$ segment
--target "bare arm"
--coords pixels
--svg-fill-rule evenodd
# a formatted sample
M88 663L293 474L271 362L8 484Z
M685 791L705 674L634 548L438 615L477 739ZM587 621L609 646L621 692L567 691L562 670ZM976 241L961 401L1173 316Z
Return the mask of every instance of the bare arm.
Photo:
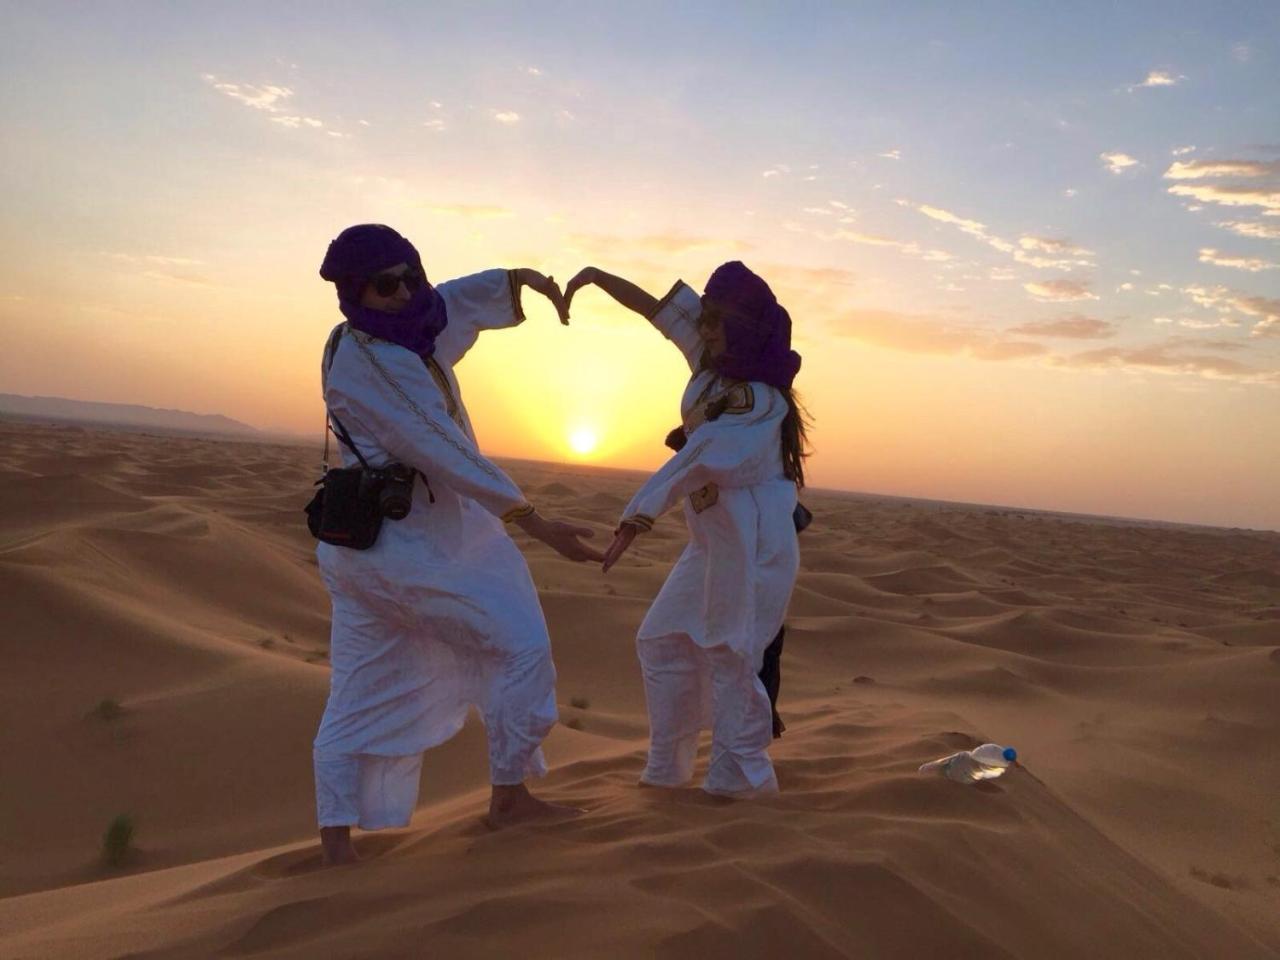
M527 286L546 297L550 300L557 311L561 323L567 325L569 321L568 298L562 295L560 290L553 277L548 277L530 268L517 268L513 272L519 287ZM515 295L518 297L518 288Z
M595 533L589 528L579 526L560 520L544 518L531 509L527 514L514 519L513 522L534 538L539 540L570 560L581 562L587 560L602 562L606 559L604 554L582 542L580 538L591 538Z
M594 267L586 267L571 279L565 289L564 297L566 304L570 304L575 293L584 286L592 284L596 285L621 305L647 318L651 318L660 301L636 285L627 280Z

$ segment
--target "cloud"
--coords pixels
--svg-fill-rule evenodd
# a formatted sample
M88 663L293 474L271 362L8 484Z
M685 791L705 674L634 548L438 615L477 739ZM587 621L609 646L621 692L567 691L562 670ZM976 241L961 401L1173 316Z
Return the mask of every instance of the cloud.
M963 232L1005 253L1012 253L1015 249L1014 244L989 233L985 225L975 220L965 218L944 209L925 204L915 204L915 209L932 219L955 226Z
M1258 258L1235 256L1223 254L1212 248L1200 248L1199 253L1199 261L1205 263L1253 272L1258 272L1280 268L1280 264Z
M287 128L296 129L306 126L312 128L324 128L323 122L315 118L289 115L279 116L271 117L271 122L276 123Z
M1268 177L1280 174L1280 162L1268 162L1245 160L1193 160L1174 162L1163 175L1165 179L1180 180L1194 180L1229 177L1236 178L1245 178Z
M746 241L697 236L676 232L633 236L576 233L569 236L570 243L574 246L588 251L605 253L630 252L671 256L704 250L713 250L725 253L743 253L753 249L754 245Z
M498 111L494 110L492 114L494 120L499 123L508 126L517 124L521 120L519 113L512 111Z
M142 255L119 252L101 251L102 255L123 262L139 265L157 265L167 267L174 267L203 265L204 261L196 259L163 255Z
M1262 208L1265 216L1280 216L1280 161L1265 161L1230 159L1217 160L1183 161L1174 162L1164 173L1164 179L1179 181L1168 188L1170 194L1190 198L1205 203L1213 203L1225 206L1254 206Z
M444 120L440 119L433 119L422 122L424 127L433 132L443 132L446 128L446 124Z
M896 148L876 155L879 157L894 160L901 160L901 150Z
M829 302L831 287L848 288L857 285L857 273L844 268L828 267L807 267L770 263L753 265L785 302L790 303L794 298L816 295Z
M1139 165L1139 161L1123 152L1100 153L1099 157L1112 174L1121 174L1127 169Z
M1098 299L1097 295L1092 292L1087 281L1062 278L1024 283L1023 287L1032 297L1043 302L1066 302Z
M1003 253L1009 254L1019 263L1042 269L1072 270L1078 267L1090 267L1094 264L1084 257L1091 256L1091 251L1075 245L1069 240L1030 235L1022 235L1016 244L991 232L986 225L976 220L964 217L945 209L927 204L918 204L900 198L898 205L913 208L931 219L956 227L962 232Z
M221 81L211 74L205 74L201 77L216 90L249 107L268 112L278 112L283 109L282 102L295 94L291 88L277 85L261 85L239 84Z
M1256 206L1264 209L1264 216L1280 216L1280 187L1271 189L1237 185L1229 186L1222 186L1210 184L1176 184L1168 188L1169 194L1191 197L1199 201L1227 206Z
M1022 235L1018 242L1021 249L1014 251L1014 260L1041 269L1051 268L1069 271L1078 266L1090 267L1094 264L1086 258L1092 255L1091 251L1075 245L1068 240L1041 237L1030 235ZM1040 256L1039 252L1054 256Z
M905 255L919 257L930 262L947 262L955 259L953 255L944 250L924 248L912 241L902 241L889 237L844 229L838 229L830 233L819 233L815 235L824 240L839 240L864 245L897 249Z
M1128 88L1131 91L1142 88L1165 87L1177 85L1184 77L1175 75L1168 71L1162 70L1151 70L1144 81Z
M1280 239L1280 224L1273 225L1255 221L1220 221L1214 225L1231 231L1241 236L1258 239Z
M1090 255L1091 251L1074 245L1069 240L1041 237L1030 235L1023 235L1019 240L1019 245L1024 249L1060 255Z
M927 355L969 355L991 360L1006 360L1046 354L1048 349L1039 343L1006 340L990 330L948 323L932 316L904 314L891 311L859 309L843 315L836 330L837 334L885 348Z
M1185 145L1187 146L1176 147L1171 150L1171 154L1174 156L1183 156L1194 152L1196 149L1195 145Z
M1246 63L1250 61L1252 57L1252 50L1250 45L1245 42L1239 42L1232 46L1232 54L1233 58L1242 63Z
M1110 322L1077 314L1052 320L1029 321L1009 329L1010 333L1026 336L1036 336L1078 339L1104 339L1112 337L1118 332L1118 326Z
M1010 338L992 330L948 322L934 316L905 314L883 310L858 309L842 315L834 333L883 348L933 356L968 356L990 361L1006 361L1038 358L1038 362L1066 370L1089 370L1151 373L1276 386L1280 386L1280 371L1260 369L1218 353L1242 350L1240 343L1178 335L1147 345L1102 347L1071 354L1057 354L1041 343ZM1276 326L1276 335L1280 335L1280 323Z
M544 76L544 72L541 68L534 66L527 66L524 71L529 75L535 77L540 77Z
M1181 289L1196 304L1204 308L1216 310L1223 314L1237 314L1248 317L1255 322L1250 336L1256 337L1280 335L1280 299L1246 294L1231 290L1224 286L1206 287L1199 285L1190 285Z
M197 274L183 272L156 270L147 270L139 275L147 279L158 280L207 287L214 285L208 277Z
M1159 343L1133 347L1107 347L1050 359L1052 365L1073 369L1123 370L1130 372L1188 376L1214 380L1226 380L1253 384L1280 385L1280 371L1261 370L1234 359L1221 357L1205 351L1216 349L1214 341L1202 341L1191 338L1175 337Z
M515 215L515 211L505 207L490 205L457 203L453 204L426 205L427 211L435 214L457 216L472 219L494 219L511 217Z
M763 178L768 178L791 173L791 167L785 164L779 164L762 172Z

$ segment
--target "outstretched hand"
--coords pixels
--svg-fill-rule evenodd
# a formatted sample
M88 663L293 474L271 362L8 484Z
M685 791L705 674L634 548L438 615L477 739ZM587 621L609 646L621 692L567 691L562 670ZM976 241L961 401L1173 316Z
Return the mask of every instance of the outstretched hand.
M550 300L556 310L562 324L569 325L569 303L552 276L546 276L535 270L528 268L521 268L518 272L521 283Z
M578 562L586 561L603 562L606 556L587 544L581 542L582 538L592 538L595 532L588 528L574 525L563 521L543 518L536 512L516 522L530 535L544 543L568 559Z
M574 294L583 287L595 283L597 278L597 271L595 267L588 266L579 271L567 284L564 291L564 299L567 307L571 304Z
M614 539L604 554L602 571L606 574L622 555L630 546L637 535L638 529L634 524L624 523L615 532Z

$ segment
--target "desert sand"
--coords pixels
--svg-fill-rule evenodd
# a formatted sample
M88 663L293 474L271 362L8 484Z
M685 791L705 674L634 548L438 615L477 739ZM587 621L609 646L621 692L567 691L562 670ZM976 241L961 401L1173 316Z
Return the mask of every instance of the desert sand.
M789 730L773 749L783 794L757 802L717 802L697 792L638 789L647 723L631 637L685 537L679 514L668 516L607 576L522 542L544 601L557 659L562 722L549 739L545 796L587 808L579 820L484 830L485 759L478 722L426 758L421 805L411 829L356 836L366 863L322 871L314 839L310 744L327 691L327 605L300 510L317 470L317 449L0 422L0 644L0 957L458 957L1263 958L1280 952L1280 534L1116 521L819 492L805 494L817 520L802 538L802 571L790 612L781 709ZM584 467L507 464L543 512L581 520L605 539L639 475ZM917 775L920 762L991 739L1017 746L1023 764L984 788ZM136 822L135 850L115 869L101 862L103 831L122 812Z

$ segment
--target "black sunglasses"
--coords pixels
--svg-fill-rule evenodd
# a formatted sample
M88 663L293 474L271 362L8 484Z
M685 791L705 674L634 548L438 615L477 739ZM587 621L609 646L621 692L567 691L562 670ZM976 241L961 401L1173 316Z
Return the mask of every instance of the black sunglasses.
M423 272L411 269L401 274L382 273L370 278L369 282L378 296L383 297L389 297L395 294L402 282L409 293L413 293L426 281Z

